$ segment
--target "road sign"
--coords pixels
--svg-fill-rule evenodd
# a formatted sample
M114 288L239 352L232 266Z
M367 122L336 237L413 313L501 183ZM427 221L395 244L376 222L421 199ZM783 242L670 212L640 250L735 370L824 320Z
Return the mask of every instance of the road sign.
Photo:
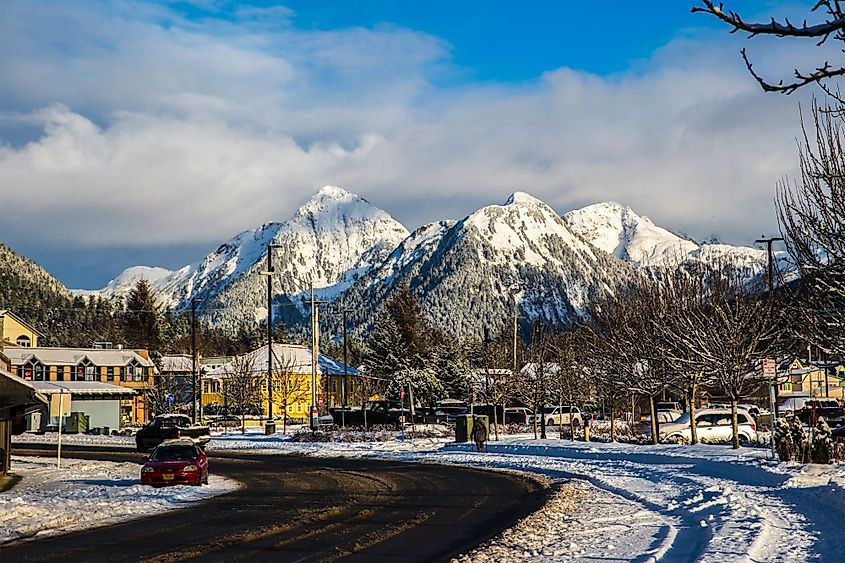
M71 395L67 393L50 394L50 416L55 417L66 417L70 415L71 409Z
M774 359L767 358L763 360L763 374L765 378L770 379L774 379L776 376L776 364Z

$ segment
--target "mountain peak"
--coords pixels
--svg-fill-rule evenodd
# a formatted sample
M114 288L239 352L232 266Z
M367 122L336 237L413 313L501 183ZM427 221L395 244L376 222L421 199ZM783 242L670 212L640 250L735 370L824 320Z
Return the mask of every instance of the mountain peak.
M505 204L505 205L522 204L545 204L540 200L530 194L526 192L520 191L515 191L510 195Z
M347 200L358 196L344 189L337 186L327 185L321 187L312 199L312 200L319 199L328 199Z

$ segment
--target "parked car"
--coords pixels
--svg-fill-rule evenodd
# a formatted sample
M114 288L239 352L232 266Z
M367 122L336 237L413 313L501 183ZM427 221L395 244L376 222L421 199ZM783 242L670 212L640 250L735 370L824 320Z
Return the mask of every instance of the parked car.
M683 414L683 410L679 403L675 402L657 402L655 406L656 410L658 423L662 424L674 422L679 417ZM642 421L646 423L651 423L651 414L642 417Z
M146 459L140 474L142 484L156 487L181 484L193 485L197 486L208 483L208 461L206 455L191 439L184 439L168 440L158 445Z
M794 413L802 423L814 426L820 418L824 418L828 425L832 427L840 426L845 424L845 410L836 399L810 399L805 402L801 408Z
M504 418L506 424L527 424L532 415L529 409L525 407L506 407L504 410Z
M732 439L731 409L707 409L696 410L695 416L698 441L727 441ZM661 439L682 439L686 441L691 441L690 414L687 410L676 421L660 425L659 431ZM751 415L743 409L737 409L738 423L738 433L741 442L757 441L756 423ZM646 427L646 434L650 435L651 429Z
M455 421L455 417L469 412L469 409L466 404L462 401L454 399L444 399L437 403L434 414L436 422L440 423L453 424Z
M365 408L366 412L366 423L368 427L374 425L388 425L400 427L403 416L407 416L408 421L410 415L409 411L403 407L402 403L398 401L382 400L368 401ZM347 409L344 414L346 426L364 426L364 411L360 409ZM330 409L333 424L341 425L341 409Z
M535 415L527 422L533 423L535 416L541 416L546 422L546 426L559 425L570 425L570 406L565 405L563 406L548 406L544 407L541 415ZM575 406L571 406L572 418L572 423L576 426L583 426L583 417L579 408Z
M206 425L193 425L190 418L186 415L174 414L157 415L146 425L139 429L135 436L137 451L146 452L167 440L178 438L187 438L203 448L210 441L210 428Z

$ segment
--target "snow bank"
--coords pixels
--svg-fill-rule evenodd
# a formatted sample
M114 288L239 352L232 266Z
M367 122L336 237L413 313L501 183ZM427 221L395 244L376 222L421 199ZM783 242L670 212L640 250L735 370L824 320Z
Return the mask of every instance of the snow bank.
M0 494L0 544L16 540L36 538L89 528L150 515L177 508L238 489L239 484L231 479L210 475L208 487L176 486L157 489L139 484L140 466L136 463L121 463L67 459L62 459L62 468L56 468L56 458L13 457L13 473L22 477L21 481L11 489Z

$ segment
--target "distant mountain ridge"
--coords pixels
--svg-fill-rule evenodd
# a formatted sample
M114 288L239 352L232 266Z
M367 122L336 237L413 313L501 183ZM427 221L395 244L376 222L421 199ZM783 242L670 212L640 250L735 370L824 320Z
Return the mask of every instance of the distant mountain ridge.
M502 205L489 205L458 221L443 221L421 227L405 240L379 267L360 279L341 297L351 310L352 324L364 332L377 318L378 307L401 283L407 283L435 324L454 334L480 339L486 326L491 335L511 323L515 312L524 318L523 324L541 316L557 326L584 319L588 306L632 279L633 270L619 259L595 248L569 229L557 212L541 201L523 192L516 192Z
M656 225L648 218L637 214L630 208L614 202L605 202L591 205L564 214L563 219L570 228L592 245L626 262L637 269L647 272L660 269L678 267L681 263L691 261L704 263L711 267L728 265L741 273L744 278L751 279L761 274L767 267L767 254L763 249L722 244L699 244Z
M524 324L540 316L558 325L582 319L589 305L631 280L637 270L649 273L684 262L729 263L750 279L765 271L766 253L758 249L718 244L700 244L672 233L617 202L598 203L560 215L544 202L524 192L516 192L502 205L488 205L460 220L445 220L425 225L411 233L388 214L361 197L334 186L324 186L285 222L272 222L238 234L199 261L175 271L146 267L129 268L99 293L110 298L123 297L141 276L149 281L160 304L170 309L187 309L193 297L203 301L198 310L216 324L229 327L262 321L266 316L266 253L268 244L279 245L273 252L274 314L292 327L306 323L308 313L302 303L313 280L317 295L326 300L342 299L350 309L349 326L365 332L374 322L380 305L402 283L408 283L433 321L447 330L480 338L483 325L495 331L508 323L514 312L514 301ZM329 315L325 317L331 331L337 329Z

